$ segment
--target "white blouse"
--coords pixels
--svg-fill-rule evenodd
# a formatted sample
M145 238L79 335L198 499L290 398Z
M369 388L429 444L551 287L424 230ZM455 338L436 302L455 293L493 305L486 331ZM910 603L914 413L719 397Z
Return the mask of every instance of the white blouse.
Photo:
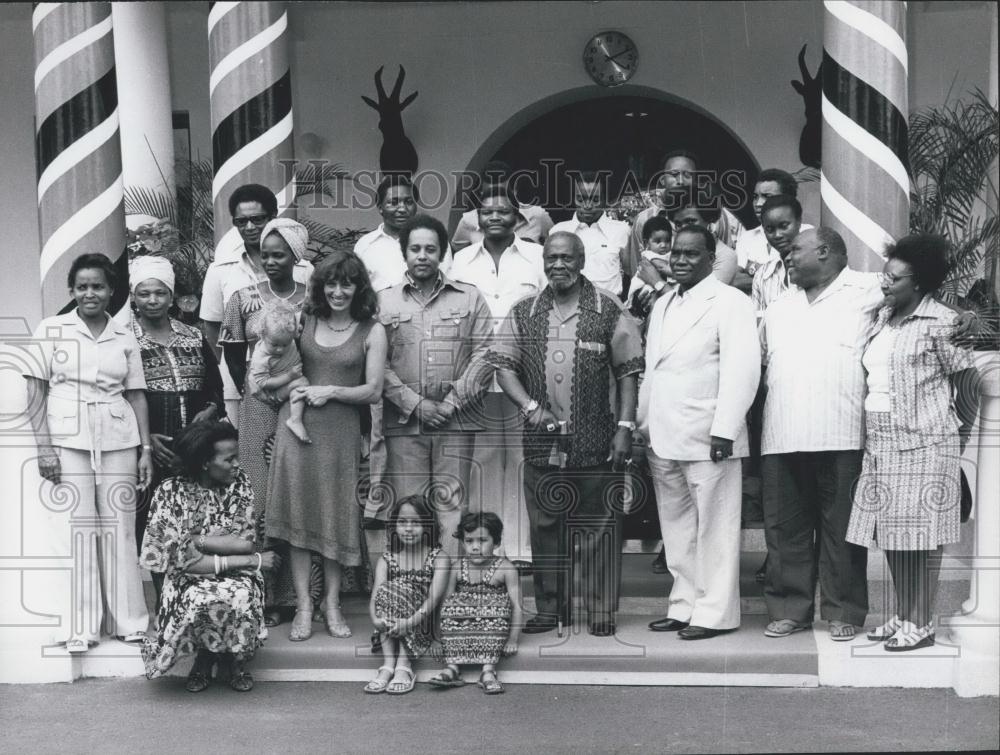
M890 384L889 369L889 361L895 340L896 328L884 327L871 341L864 353L862 362L867 374L867 381L868 393L865 399L864 408L867 412L889 412L891 407L889 389Z

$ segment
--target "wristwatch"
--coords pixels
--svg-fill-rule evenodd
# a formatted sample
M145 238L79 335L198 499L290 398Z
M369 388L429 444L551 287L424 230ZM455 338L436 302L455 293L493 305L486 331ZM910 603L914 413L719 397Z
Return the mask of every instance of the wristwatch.
M521 407L520 412L524 419L528 419L539 407L538 401L531 399L528 403Z
M636 430L637 426L634 421L630 421L620 420L617 424L619 428L626 428L633 434Z
M656 293L660 293L666 286L666 282L660 279L653 287Z

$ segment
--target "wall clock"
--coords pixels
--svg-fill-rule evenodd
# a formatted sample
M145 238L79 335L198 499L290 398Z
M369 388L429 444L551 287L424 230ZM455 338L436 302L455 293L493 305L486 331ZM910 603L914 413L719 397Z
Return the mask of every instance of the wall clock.
M593 36L586 44L583 54L584 68L596 84L607 87L618 86L628 81L637 71L638 53L635 43L626 35L617 31L604 31Z

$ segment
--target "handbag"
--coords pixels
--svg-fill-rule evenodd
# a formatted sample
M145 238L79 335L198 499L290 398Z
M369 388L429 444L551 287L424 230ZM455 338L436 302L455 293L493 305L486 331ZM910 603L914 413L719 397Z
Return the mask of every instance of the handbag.
M961 487L960 506L960 522L965 523L969 521L973 503L973 497L971 489L964 470L960 470L960 483Z

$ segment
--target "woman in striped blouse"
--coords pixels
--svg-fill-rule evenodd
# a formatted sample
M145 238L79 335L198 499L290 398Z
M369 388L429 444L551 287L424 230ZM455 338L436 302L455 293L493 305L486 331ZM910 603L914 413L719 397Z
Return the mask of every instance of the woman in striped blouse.
M910 651L935 643L931 613L943 545L960 540L960 459L976 419L980 382L970 351L953 344L955 313L932 298L949 271L948 241L925 233L905 237L887 249L882 285L885 298L863 356L869 390L864 403L867 435L862 471L856 490L847 536L849 542L866 546L874 539L885 552L895 588L897 614L868 634L869 640L884 641L887 651Z

